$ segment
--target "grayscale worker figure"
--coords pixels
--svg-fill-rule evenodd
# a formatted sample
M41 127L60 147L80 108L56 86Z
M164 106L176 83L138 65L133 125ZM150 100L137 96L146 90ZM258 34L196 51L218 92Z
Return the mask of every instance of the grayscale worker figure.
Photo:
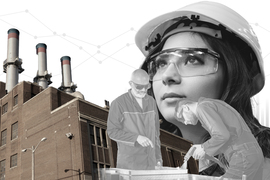
M162 166L162 159L160 147L160 141L159 137L160 133L160 129L158 112L155 100L151 96L147 95L147 91L150 87L149 78L148 74L143 69L138 69L133 72L129 83L131 88L128 92L116 98L112 103L110 107L107 124L107 132L109 137L113 140L117 142L118 149L117 158L117 168L136 170L154 169Z
M257 180L262 179L263 173L263 162L264 160L263 153L256 139L243 118L235 109L225 102L221 100L201 97L198 101L194 101L184 98L178 101L176 108L175 116L178 121L186 125L195 125L199 122L205 130L207 130L210 135L212 137L203 143L194 145L191 147L196 148L192 155L194 159L199 159L202 161L208 159L208 156L212 157L217 155L223 153L228 163L227 165L225 174L221 177L237 179L241 179L244 174L247 179Z

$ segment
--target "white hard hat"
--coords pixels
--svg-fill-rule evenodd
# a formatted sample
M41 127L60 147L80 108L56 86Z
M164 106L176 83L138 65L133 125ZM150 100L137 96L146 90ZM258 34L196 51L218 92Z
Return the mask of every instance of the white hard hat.
M172 12L164 14L153 19L148 22L140 28L136 35L135 40L136 44L143 54L147 56L157 47L164 37L164 34L168 34L167 29L179 20L180 17L187 17L191 19L198 18L203 21L221 27L225 30L230 32L234 34L238 37L249 46L253 50L256 57L253 58L258 62L259 68L255 69L256 73L253 78L253 84L254 90L253 94L257 93L263 88L265 80L261 50L257 37L249 24L243 17L233 10L222 4L214 2L203 1L189 5ZM209 28L205 31L204 27L196 29L198 30L184 27L180 31L190 31L205 32L209 33ZM219 38L221 35L217 32L213 31L213 36ZM179 27L177 27L178 31L179 32ZM142 67L145 65L143 63Z
M131 76L131 81L137 84L141 85L145 85L149 84L149 76L145 70L141 69L137 69L134 71L133 72Z

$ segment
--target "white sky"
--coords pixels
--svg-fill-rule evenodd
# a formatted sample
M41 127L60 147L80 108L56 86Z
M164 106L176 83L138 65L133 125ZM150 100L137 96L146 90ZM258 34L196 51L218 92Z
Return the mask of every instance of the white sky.
M0 0L0 58L3 62L7 57L7 31L11 28L17 28L20 32L19 58L23 60L22 66L25 70L19 76L19 81L28 81L32 82L36 74L38 67L38 59L35 46L39 43L45 43L47 46L47 62L48 72L52 74L52 86L56 88L60 87L62 80L60 58L63 56L71 56L72 80L79 87L75 90L82 92L86 100L103 107L105 99L111 102L118 96L126 92L129 88L128 82L132 71L139 67L143 60L143 56L134 43L134 39L136 32L144 23L157 16L177 9L186 5L198 1L190 0L83 0L49 0L45 1L23 0L12 0L6 1ZM269 45L270 35L269 6L266 0L248 0L244 1L230 0L216 0L235 10L249 21L258 37L261 45L265 63L266 81L266 88L259 94L269 97L269 75L270 74L269 67L270 52ZM3 71L3 65L0 68L0 81L6 82L6 75Z

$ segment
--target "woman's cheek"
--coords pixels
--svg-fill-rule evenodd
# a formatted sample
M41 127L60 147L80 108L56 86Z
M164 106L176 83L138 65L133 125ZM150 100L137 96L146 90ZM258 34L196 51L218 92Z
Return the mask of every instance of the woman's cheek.
M159 96L161 96L161 92L159 91L161 91L161 87L158 83L154 82L153 81L152 87L153 85L153 91L154 95L158 108L160 108L160 101L161 97Z

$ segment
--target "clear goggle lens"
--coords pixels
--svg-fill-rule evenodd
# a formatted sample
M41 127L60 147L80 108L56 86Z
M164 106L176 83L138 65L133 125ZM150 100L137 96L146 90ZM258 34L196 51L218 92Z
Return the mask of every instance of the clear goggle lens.
M165 50L153 55L148 58L148 71L151 81L161 80L163 73L166 71L170 64L174 64L180 76L185 77L202 76L210 74L216 73L218 69L218 59L220 58L219 54L211 50L204 48L174 48Z
M144 89L147 90L151 87L151 84L150 83L146 85L135 84L137 83L132 82L132 83L137 90L139 90L139 91Z

